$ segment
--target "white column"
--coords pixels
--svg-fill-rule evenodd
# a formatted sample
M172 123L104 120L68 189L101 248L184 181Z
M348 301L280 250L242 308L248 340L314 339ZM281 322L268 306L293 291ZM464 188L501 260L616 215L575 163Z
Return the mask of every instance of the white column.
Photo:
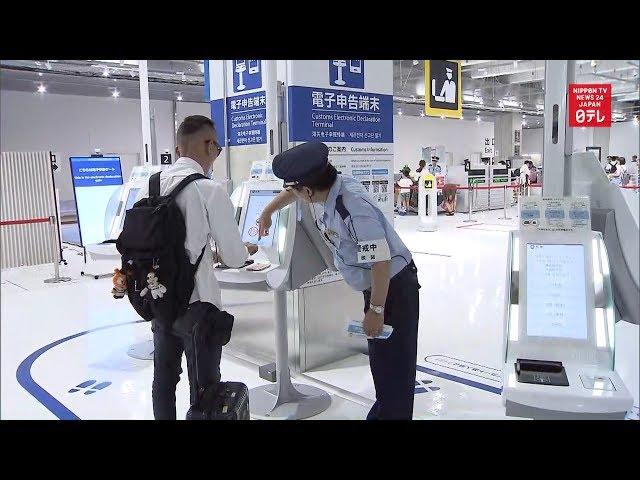
M567 169L566 157L571 155L571 151L566 152L566 128L568 128L567 115L567 98L568 62L564 60L547 60L545 64L545 84L543 150L543 195L550 197L561 197L565 195L565 177ZM572 144L572 134L570 138Z
M147 64L147 60L139 60L139 74L140 96L142 130L142 141L141 158L143 164L151 164L155 162L152 154L150 121L149 98Z

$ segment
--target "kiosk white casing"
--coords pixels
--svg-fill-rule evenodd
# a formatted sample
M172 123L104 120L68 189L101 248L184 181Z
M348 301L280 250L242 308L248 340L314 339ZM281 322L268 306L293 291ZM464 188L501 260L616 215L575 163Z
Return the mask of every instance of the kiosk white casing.
M633 403L633 399L620 377L614 370L614 316L608 257L601 235L586 228L555 230L542 229L543 219L534 224L525 211L524 220L522 210L528 203L522 202L520 206L521 228L519 232L511 232L507 275L509 288L505 319L503 386L502 399L507 415L539 419L623 419ZM544 375L540 375L540 384L518 382L515 366L517 359L525 359L563 362L569 386L546 385ZM538 278L541 268L550 275L542 279ZM547 279L557 273L558 277L555 285ZM542 212L546 199L538 200ZM522 228L524 222L530 222L528 227Z

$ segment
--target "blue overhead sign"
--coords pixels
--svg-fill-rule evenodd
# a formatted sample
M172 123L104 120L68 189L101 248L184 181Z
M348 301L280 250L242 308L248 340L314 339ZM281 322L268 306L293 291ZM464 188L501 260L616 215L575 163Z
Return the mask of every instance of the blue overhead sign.
M120 157L101 157L88 159L87 157L71 157L70 165L73 179L73 183L75 187L86 187L116 185L122 185L123 182L120 161Z
M258 89L262 88L262 69L261 60L233 60L233 92L235 93Z
M312 87L293 86L289 88L289 141L314 141L376 143L393 143L393 96L389 95Z
M364 60L329 60L329 75L330 85L339 87L343 87L364 89Z
M264 144L267 142L266 133L266 95L265 91L259 91L248 94L235 96L227 99L227 117L228 145L233 146Z

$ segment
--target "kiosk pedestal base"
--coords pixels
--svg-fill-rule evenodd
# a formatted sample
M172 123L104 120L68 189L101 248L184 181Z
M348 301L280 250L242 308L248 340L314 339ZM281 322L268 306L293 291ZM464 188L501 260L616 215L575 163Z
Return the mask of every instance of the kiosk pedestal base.
M142 360L153 360L154 349L154 345L153 340L148 340L150 341L141 342L133 345L128 349L127 353L130 357Z
M329 408L331 402L331 398L328 393L316 387L298 384L294 386L291 382L288 355L286 297L286 292L282 290L274 290L274 313L276 332L276 384L266 385L254 388L249 391L249 401L251 416L255 418L266 419L304 419L318 414Z
M249 393L249 402L252 416L261 419L268 419L291 420L308 418L316 415L328 409L331 403L331 398L328 393L314 386L290 383L285 392L279 391L279 385L265 385L251 389Z

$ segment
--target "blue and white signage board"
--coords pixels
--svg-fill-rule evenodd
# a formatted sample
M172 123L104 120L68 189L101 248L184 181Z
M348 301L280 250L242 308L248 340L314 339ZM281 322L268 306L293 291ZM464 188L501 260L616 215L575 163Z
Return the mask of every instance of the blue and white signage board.
M393 61L380 60L288 60L288 128L289 141L294 144L310 141L320 141L328 145L330 152L330 160L341 173L354 176L360 180L384 213L392 220L393 215Z
M273 134L269 134L275 127L268 127L276 124L274 110L266 108L271 104L275 105L276 88L275 73L275 61L255 60L211 60L207 62L206 90L211 103L212 117L219 133L224 132L224 143L220 142L222 146L229 147L229 167L228 176L236 186L248 177L251 163L257 160L271 160L275 153L272 148L275 143Z
M267 144L267 98L264 78L265 62L258 60L229 60L227 64L226 73L227 77L226 108L227 136L229 147L239 146Z
M70 157L70 169L71 173L79 225L81 245L85 246L103 242L107 237L105 225L105 214L109 203L114 194L122 187L123 182L121 165L119 157Z
M352 176L360 181L373 199L389 219L393 222L393 61L363 60L289 60L287 64L287 89L288 138L290 146L310 141L321 141L329 147L329 160L340 173ZM341 280L340 273L327 271L310 280L302 287L309 287Z

